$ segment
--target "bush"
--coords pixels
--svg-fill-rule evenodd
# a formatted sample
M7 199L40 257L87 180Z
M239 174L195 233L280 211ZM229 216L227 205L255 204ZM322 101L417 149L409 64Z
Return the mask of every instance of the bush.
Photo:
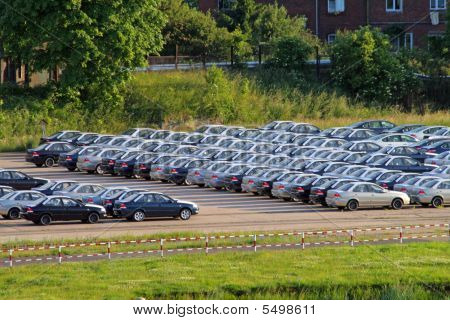
M297 71L304 71L307 61L310 55L314 51L310 44L303 39L297 36L286 36L278 39L273 42L273 53L271 58L269 59L268 64L274 67Z
M336 40L331 47L332 75L333 79L345 90L356 97L360 97L368 101L376 101L386 103L394 103L403 100L409 91L414 89L414 81L413 72L406 63L402 63L399 57L394 54L388 37L377 29L373 29L369 27L361 27L359 30L351 31L338 32Z

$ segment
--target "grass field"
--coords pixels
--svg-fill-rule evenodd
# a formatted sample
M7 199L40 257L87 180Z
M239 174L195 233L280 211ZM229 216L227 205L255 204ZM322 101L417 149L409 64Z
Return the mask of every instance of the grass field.
M450 287L450 260L448 243L412 243L414 244L346 247L313 248L306 250L267 251L255 253L233 252L213 254L174 255L162 258L154 257L82 263L68 263L60 265L35 265L0 269L0 299L135 299L141 297L148 299L353 299L448 299Z

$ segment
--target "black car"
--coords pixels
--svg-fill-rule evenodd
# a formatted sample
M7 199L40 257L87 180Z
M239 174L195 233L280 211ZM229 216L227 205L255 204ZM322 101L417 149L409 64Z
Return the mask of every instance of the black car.
M59 131L47 137L42 137L40 140L40 144L57 141L66 141L75 137L77 137L81 134L80 133L79 131Z
M322 185L331 180L335 179L334 177L322 176L316 176L297 184L293 184L289 192L292 200L296 201L300 201L306 204L310 202L310 197L311 187Z
M114 193L112 196L106 197L102 200L102 204L103 206L106 210L108 216L113 216L114 218L114 205L116 201L119 201L135 195L141 193L149 192L149 190L145 189L130 189L128 190L124 190L120 192Z
M167 217L180 218L183 220L188 220L192 215L200 213L199 212L198 206L194 203L177 200L163 194L146 192L148 193L141 193L127 198L120 201L116 201L114 205L114 216L116 217L125 218L130 221L134 221L138 222L142 221L147 217Z
M186 178L190 169L197 168L202 168L204 165L209 163L210 161L206 159L191 159L193 160L189 160L180 166L169 166L168 171L169 169L170 173L168 180L178 185L181 185L186 183Z
M69 180L55 180L53 181L49 181L45 184L38 187L32 188L33 190L38 191L48 196L54 194L54 192L58 191L62 191L77 183L77 182Z
M225 174L223 178L224 182L225 189L228 191L242 192L242 184L244 176L250 176L257 175L262 172L268 169L267 167L261 167L255 166L257 167L249 167L243 170L236 173L230 174Z
M69 221L80 220L87 223L97 223L102 218L106 218L106 210L102 206L90 204L84 204L77 200L68 197L52 196L29 206L22 208L21 216L25 219L31 221L36 224L44 225L48 225L53 221Z
M74 171L78 168L77 167L78 156L82 155L86 155L94 152L100 150L100 147L96 146L87 146L83 147L78 147L67 153L61 153L59 156L58 165L64 167L65 167L70 171Z
M76 147L70 143L64 142L52 142L44 144L32 149L28 149L26 154L25 161L33 163L38 167L42 167L44 165L47 167L53 167L58 161L61 154L69 152L75 149Z
M382 187L386 189L393 190L395 184L401 184L407 180L418 176L420 174L414 173L398 173L400 174L392 175L390 176L385 179L379 179L376 183Z
M34 178L26 174L19 171L13 170L0 170L0 185L4 186L8 186L13 188L17 190L29 190L33 188L38 187L47 183L48 179Z
M141 161L145 162L153 158L155 154L149 153L138 152L135 154L131 154L127 157L122 157L122 158L115 161L114 169L114 173L120 176L123 176L127 178L131 178L134 174L134 168L137 162Z
M151 172L152 166L157 165L163 165L171 161L178 156L166 155L157 155L144 162L139 161L135 163L134 170L134 175L137 177L143 178L146 180L150 180L151 178L150 174Z

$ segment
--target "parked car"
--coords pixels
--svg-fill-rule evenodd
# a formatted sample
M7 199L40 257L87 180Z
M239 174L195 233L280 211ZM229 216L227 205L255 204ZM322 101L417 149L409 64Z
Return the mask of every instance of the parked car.
M445 166L436 167L435 169L428 173L428 175L433 176L438 176L442 178L449 179L450 179L450 165L443 165ZM0 184L2 184L1 182L1 178L0 180Z
M410 179L418 176L420 174L414 173L403 173L403 172L396 175L392 175L384 179L379 179L376 183L382 187L393 191L395 183L396 184L401 184Z
M446 151L446 152L441 153L429 158L425 159L425 164L430 165L438 165L436 166L450 165L450 151Z
M341 209L347 208L347 210L352 211L358 210L358 208L365 207L390 207L396 210L402 209L404 204L410 204L410 199L408 195L402 192L398 192L385 189L373 183L357 182L353 182L344 185L336 189L330 189L327 194L326 201L329 206Z
M72 138L80 133L79 131L67 130L65 131L59 131L47 137L42 137L40 140L40 144L42 144L55 141L64 141Z
M43 144L35 148L28 149L26 153L25 160L34 164L38 167L46 166L47 167L52 167L58 162L60 154L69 152L75 149L76 147L70 143L64 142L52 142Z
M134 167L134 175L138 177L143 178L146 180L151 180L151 171L154 166L162 166L170 162L179 157L179 156L160 154L162 155L157 155L144 162L139 161Z
M100 146L82 146L84 147L79 147L72 150L67 153L61 153L59 157L58 164L59 166L66 167L68 171L74 171L77 169L77 165L78 157L83 155L87 155L96 151L100 150Z
M157 130L150 128L132 128L125 131L120 135L124 136L128 136L136 138L145 138L154 133Z
M444 128L447 128L444 126L422 126L424 127L419 127L410 131L406 132L408 134L420 140L427 139L433 135L436 132Z
M243 170L233 173L225 174L223 178L224 180L224 188L228 191L242 192L242 186L243 178L248 175L252 176L253 175L257 175L267 170L268 168L269 167L255 166L256 167L251 166L249 167L248 167Z
M227 130L227 127L223 125L204 125L195 130L195 132L211 135L212 134L216 135L220 135L221 134Z
M260 128L262 130L270 130L285 131L289 131L289 129L295 125L295 122L291 121L273 121Z
M429 172L436 168L436 166L422 164L419 161L409 157L401 156L390 156L379 160L370 166L378 167L391 170L400 170L406 172L411 172L422 173Z
M425 126L421 124L403 124L405 125L400 125L393 128L387 131L389 133L403 133L408 132L413 130Z
M320 204L325 207L329 206L326 202L326 200L327 194L330 189L337 189L342 186L351 182L357 182L357 180L345 178L346 179L333 179L326 182L320 185L312 187L310 193L310 202L314 204Z
M199 213L199 207L194 203L185 201L181 201L160 193L146 192L148 193L141 193L129 197L120 201L116 201L114 208L114 216L121 218L126 218L127 220L139 222L144 220L147 217L167 217L180 218L183 220L189 220L191 216Z
M102 163L102 158L110 157L118 153L122 153L122 150L115 148L104 148L97 151L84 155L78 157L77 164L77 168L81 171L85 171L88 173L92 173L96 172L102 175L103 171L101 167Z
M92 195L88 195L82 196L81 201L84 203L88 203L100 205L103 205L105 199L110 199L115 197L121 194L125 191L129 190L129 188L127 187L120 186L116 187L108 187Z
M85 132L75 139L71 140L72 143L78 146L86 146L92 144L100 135L97 133Z
M82 183L77 183L66 189L61 191L56 191L52 194L57 195L66 196L77 200L82 201L82 200L84 196L88 196L92 197L100 191L105 189L105 187L101 185L96 184Z
M410 157L417 160L422 163L424 163L425 159L429 156L424 153L423 151L411 146L395 146L393 147L389 146L380 150L379 152L394 156L405 156Z
M425 152L426 155L431 156L445 152L450 151L450 139L448 140L438 141L428 146L423 147L421 150L421 151Z
M0 171L0 185L4 186L8 186L13 188L17 190L29 190L33 188L38 187L45 184L50 180L42 178L34 178L22 172L15 170L4 169Z
M384 120L365 120L367 121L362 121L354 123L349 126L350 127L354 129L369 129L377 133L383 133L392 129L395 128L396 125L388 121Z
M273 183L273 186L271 191L273 197L285 200L285 201L289 201L293 200L292 194L291 190L302 184L304 182L315 178L319 176L312 174L299 174L295 179L289 179L286 181L281 180Z
M370 139L372 137L376 135L376 133L371 130L367 129L360 129L346 128L345 130L341 131L336 134L332 134L333 137L347 140L348 141L357 141Z
M37 200L46 198L45 195L37 191L14 191L6 194L0 198L0 215L7 219L20 219L21 207L27 205Z
M67 189L73 185L77 183L77 182L70 180L50 180L45 184L38 187L32 188L32 190L38 191L48 196L53 195L54 192L59 191L63 191Z
M371 141L351 141L341 146L341 149L350 151L359 152L364 152L369 153L378 152L381 148L382 150L382 146L375 142Z
M120 201L137 194L145 192L149 192L151 190L143 189L129 189L123 191L119 193L115 193L109 196L104 197L103 202L103 206L106 210L108 216L113 216L114 218L114 205L116 201Z
M0 198L6 195L7 194L8 194L15 191L15 189L11 187L7 186L4 186L0 185Z
M306 204L310 203L310 196L311 188L315 186L319 186L325 183L334 179L334 177L324 176L314 176L310 178L298 183L291 183L291 186L288 191L293 201L299 201Z
M140 161L144 162L148 161L154 157L154 153L138 152L136 154L132 154L127 157L123 157L115 161L114 168L114 172L116 175L123 176L129 178L133 177L135 165ZM102 162L103 164L103 159Z
M384 134L376 135L370 138L369 140L376 142L377 144L383 146L381 147L392 146L400 146L411 145L416 143L420 141L416 138L410 135L397 133L386 133Z
M206 178L210 173L219 171L222 169L226 170L225 169L229 167L231 163L227 161L216 161L209 163L207 166L198 168L190 168L188 171L188 176L187 174L186 180L188 180L190 184L196 185L200 187L204 187L206 183Z
M287 131L295 133L300 134L319 134L321 130L318 127L308 123L295 123L295 124L289 127Z
M68 197L56 196L52 196L22 207L21 216L25 219L31 221L36 224L44 225L48 225L54 221L69 221L80 220L87 223L97 223L101 219L107 217L105 208L101 206L92 204L84 204L77 200Z
M419 203L423 206L426 207L430 205L435 208L450 204L450 180L440 180L442 181L437 181L432 184L426 185L418 191L418 193L412 197L415 202Z

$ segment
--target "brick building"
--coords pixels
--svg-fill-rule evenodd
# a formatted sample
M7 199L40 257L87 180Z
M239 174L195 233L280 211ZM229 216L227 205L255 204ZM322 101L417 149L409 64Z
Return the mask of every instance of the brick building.
M337 30L352 30L364 25L371 25L386 31L390 30L394 35L402 34L393 41L395 45L409 48L416 47L426 47L429 37L441 36L444 32L446 27L446 10L448 6L448 0L277 0L278 4L283 5L291 15L304 15L307 19L307 26L312 32L325 41L332 42ZM231 2L240 0L199 0L199 7L202 11L215 10L225 10L229 7ZM260 3L274 3L274 0L255 0Z

